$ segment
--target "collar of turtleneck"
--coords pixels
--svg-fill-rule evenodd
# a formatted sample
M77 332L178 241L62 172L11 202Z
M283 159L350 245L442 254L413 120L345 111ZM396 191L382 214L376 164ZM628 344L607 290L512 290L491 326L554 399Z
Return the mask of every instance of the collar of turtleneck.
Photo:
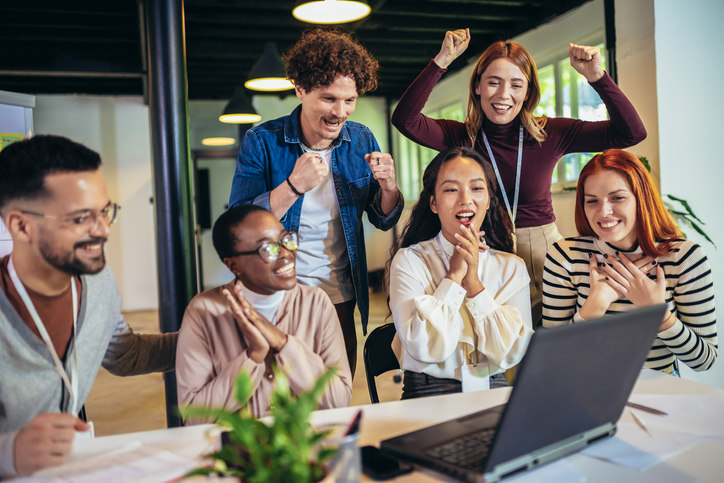
M517 140L520 123L518 116L512 121L505 124L496 124L485 118L483 120L483 128L488 139L500 139L515 138L516 144L517 146Z
M244 298L263 316L274 325L276 325L276 314L287 292L286 290L281 290L269 295L265 295L254 292L245 287L241 281L237 280L234 282L240 285Z

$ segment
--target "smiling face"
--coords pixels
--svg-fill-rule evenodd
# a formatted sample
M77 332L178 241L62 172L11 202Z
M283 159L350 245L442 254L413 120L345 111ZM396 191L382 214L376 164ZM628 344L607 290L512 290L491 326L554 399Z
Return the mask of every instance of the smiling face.
M521 110L528 94L528 82L525 76L518 66L506 58L500 58L493 61L482 74L475 91L479 98L485 117L495 124L505 124L514 120Z
M472 227L476 230L480 230L490 203L487 181L482 166L474 160L463 157L457 157L444 163L441 167L436 180L434 195L430 201L431 210L439 216L443 236L453 244L457 244L454 234L461 233L460 226Z
M584 209L586 217L592 229L600 239L624 250L631 250L637 242L637 223L636 200L628 184L623 176L617 172L609 169L603 169L587 177L584 184Z
M86 223L78 224L71 221L91 211L96 215L110 203L103 178L100 171L85 171L81 172L66 172L47 175L43 183L51 196L39 200L27 209L63 219L44 218L36 216L28 216L37 229L35 248L40 255L37 260L47 265L49 275L54 272L75 276L81 274L94 274L100 272L105 266L104 246L110 232L110 226L101 218L95 223L97 216L91 216Z
M317 87L308 92L297 86L295 91L302 104L301 116L300 120L304 142L309 147L317 149L323 149L329 146L339 135L341 129L348 117L354 112L358 95L356 84L354 78L338 74L333 83L328 86Z
M259 294L270 295L281 290L290 290L296 285L297 281L295 269L296 253L281 246L278 259L271 263L267 263L256 253L225 258L224 262L227 266L248 289ZM230 227L235 241L233 248L234 252L256 251L264 242L280 242L286 232L280 222L270 213L266 211L255 211L246 216L242 222Z

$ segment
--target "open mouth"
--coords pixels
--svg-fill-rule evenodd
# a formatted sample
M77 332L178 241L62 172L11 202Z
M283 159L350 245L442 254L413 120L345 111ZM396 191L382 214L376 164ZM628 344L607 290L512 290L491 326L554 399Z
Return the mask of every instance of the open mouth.
M616 226L622 222L619 220L615 220L613 221L599 222L598 224L601 228L606 229L610 229Z
M289 261L284 265L274 270L274 274L279 275L284 277L287 276L293 275L295 270L295 265L293 262Z
M340 126L344 121L340 119L333 120L323 119L323 123L327 126L332 128L336 128Z
M464 212L460 212L455 215L459 222L465 226L469 226L472 222L475 213L471 211L462 211Z
M511 109L512 109L512 106L508 105L500 104L493 103L492 106L496 113L503 114L507 112Z
M83 251L89 254L94 255L101 254L103 251L104 242L96 241L92 241L94 242L79 243L75 245L75 248Z

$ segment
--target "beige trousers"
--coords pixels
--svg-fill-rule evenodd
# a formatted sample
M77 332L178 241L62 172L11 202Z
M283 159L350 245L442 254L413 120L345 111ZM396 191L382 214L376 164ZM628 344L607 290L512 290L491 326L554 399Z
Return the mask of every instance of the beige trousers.
M532 320L534 329L540 326L542 318L542 283L544 262L549 248L557 241L563 238L559 232L555 223L534 227L516 228L517 246L517 255L524 260L530 277L530 292Z

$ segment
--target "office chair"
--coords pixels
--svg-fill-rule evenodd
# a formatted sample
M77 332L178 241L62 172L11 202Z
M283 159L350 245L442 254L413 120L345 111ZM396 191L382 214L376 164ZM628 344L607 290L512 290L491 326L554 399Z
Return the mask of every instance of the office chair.
M368 335L364 345L363 356L369 395L372 403L379 403L379 399L376 384L375 377L385 372L400 368L399 363L391 347L391 343L396 333L395 327L393 323L388 323L375 329Z

